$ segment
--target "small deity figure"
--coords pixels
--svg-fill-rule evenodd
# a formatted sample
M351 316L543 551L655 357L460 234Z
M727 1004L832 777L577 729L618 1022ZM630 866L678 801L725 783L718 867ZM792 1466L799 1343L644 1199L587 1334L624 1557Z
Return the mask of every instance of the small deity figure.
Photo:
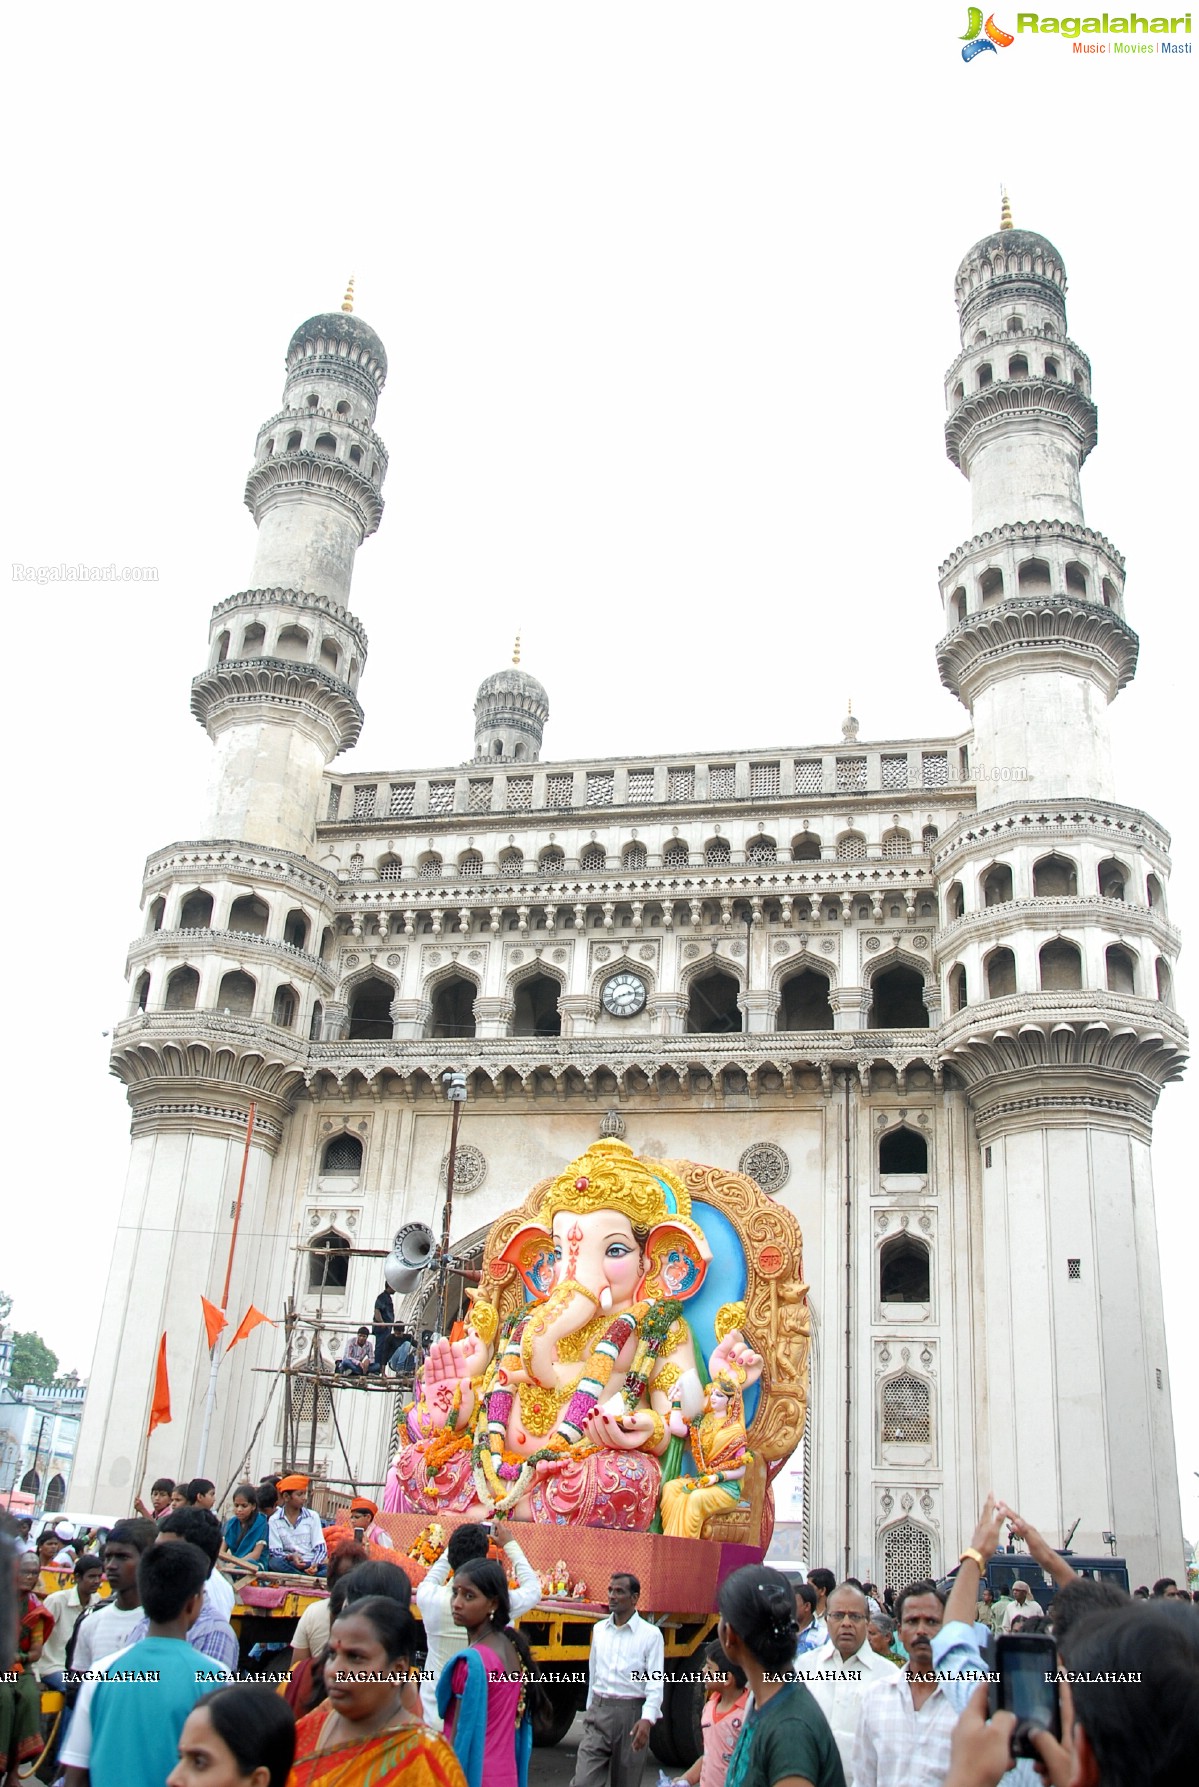
M588 1591L586 1582L581 1577L574 1584L571 1594L571 1598L575 1600L586 1601L588 1597Z
M568 1567L564 1559L560 1559L555 1562L553 1569L553 1592L556 1596L563 1597L568 1596L570 1585L570 1579Z
M733 1344L722 1343L723 1361L713 1354L714 1373L706 1391L704 1411L690 1426L691 1448L697 1474L677 1476L666 1483L661 1493L662 1532L671 1537L700 1538L705 1520L711 1515L726 1512L740 1505L744 1478L753 1456L748 1447L743 1401L744 1388L760 1378L764 1360L732 1335Z

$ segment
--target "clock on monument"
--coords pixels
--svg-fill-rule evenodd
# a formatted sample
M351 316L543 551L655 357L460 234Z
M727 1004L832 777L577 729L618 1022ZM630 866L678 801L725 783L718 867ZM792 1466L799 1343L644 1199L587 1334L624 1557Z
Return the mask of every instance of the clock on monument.
M641 1011L645 1004L647 993L645 984L641 978L633 973L625 971L612 975L604 984L601 995L603 1006L609 1014L622 1018L629 1018Z

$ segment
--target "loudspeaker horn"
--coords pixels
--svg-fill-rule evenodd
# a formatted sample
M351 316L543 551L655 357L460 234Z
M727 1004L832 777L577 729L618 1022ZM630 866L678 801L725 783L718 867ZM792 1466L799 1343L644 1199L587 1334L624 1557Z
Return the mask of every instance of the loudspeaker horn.
M405 1225L395 1234L391 1251L384 1263L384 1277L389 1288L396 1293L407 1294L415 1289L424 1271L432 1260L435 1250L435 1238L431 1229L424 1223L414 1222Z

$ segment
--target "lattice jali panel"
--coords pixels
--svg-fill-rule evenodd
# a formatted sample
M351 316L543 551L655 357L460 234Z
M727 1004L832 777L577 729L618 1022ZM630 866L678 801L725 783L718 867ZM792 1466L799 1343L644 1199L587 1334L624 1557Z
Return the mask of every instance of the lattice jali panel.
M884 755L881 759L881 785L884 790L894 790L907 788L909 778L907 755Z
M884 1383L882 1394L882 1408L883 1442L890 1444L928 1444L931 1440L931 1401L929 1383L905 1371Z
M794 792L799 795L818 794L822 791L822 762L818 759L797 761L794 768Z
M695 773L693 768L671 769L668 774L667 796L668 800L691 800L694 796L694 779Z
M550 806L568 806L572 804L573 796L573 775L550 775L547 779L546 803Z
M718 866L730 864L731 859L731 851L728 842L722 839L717 839L708 844L705 851L705 861L708 866Z
M923 753L922 758L922 783L924 787L943 787L947 785L949 777L948 754L943 752L936 753Z
M429 783L429 814L446 814L453 811L454 793L454 783L450 781Z
M713 766L709 773L709 791L711 799L732 799L735 794L735 771L733 766Z
M630 771L628 777L628 789L627 798L630 803L645 803L653 801L654 789L654 771Z
M587 795L587 804L592 806L612 804L614 785L614 776L610 771L588 774L586 781Z
M606 854L603 848L595 844L586 848L581 852L579 862L581 871L585 873L593 873L604 869L606 865Z
M408 816L413 813L415 800L415 783L403 783L390 785L389 815L399 817Z
M898 1592L911 1583L929 1579L932 1575L932 1538L930 1533L916 1522L905 1518L886 1530L883 1539L882 1586L894 1588Z
M471 781L469 785L468 804L468 810L472 812L485 812L490 810L492 798L493 785L491 781Z
M508 781L506 805L508 811L526 811L532 808L533 781L531 777L510 777Z
M837 757L836 762L835 786L838 791L861 791L866 789L866 773L867 765L865 757Z
M353 818L371 818L375 816L376 798L376 789L374 785L354 787Z
M750 769L750 797L773 798L778 796L780 784L780 766L776 764L751 764Z
M689 862L688 846L680 842L667 844L663 854L663 864L665 868L674 869L687 867Z

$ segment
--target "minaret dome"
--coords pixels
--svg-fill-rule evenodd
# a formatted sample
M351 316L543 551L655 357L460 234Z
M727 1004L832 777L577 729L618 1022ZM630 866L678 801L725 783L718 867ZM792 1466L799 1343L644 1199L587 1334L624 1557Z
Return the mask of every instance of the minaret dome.
M475 761L535 761L539 758L545 725L550 714L547 692L538 680L520 668L520 641L518 636L514 650L512 664L485 678L479 687L475 704Z

